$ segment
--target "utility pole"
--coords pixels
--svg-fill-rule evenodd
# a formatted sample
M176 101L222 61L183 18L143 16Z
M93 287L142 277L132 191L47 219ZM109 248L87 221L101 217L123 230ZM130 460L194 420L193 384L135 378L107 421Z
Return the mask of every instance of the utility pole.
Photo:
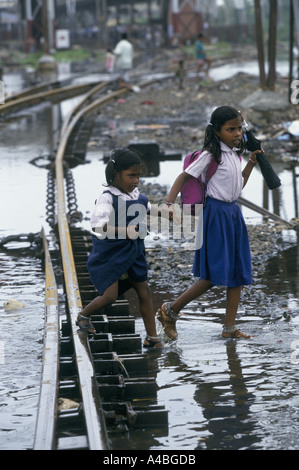
M260 74L260 85L262 89L266 88L265 62L264 50L263 37L262 16L260 0L255 0L255 15L256 33L257 49L258 55L258 59Z
M106 29L107 9L107 1L105 0L95 0L96 15L98 28L98 48L103 47L104 49L107 45Z
M42 0L42 20L43 24L44 44L44 55L40 59L38 65L38 72L41 74L46 74L54 77L57 72L57 65L55 59L50 55L54 50L53 31L54 9L54 4L53 0Z
M272 0L270 3L270 11L269 34L269 42L268 46L269 68L267 86L268 89L273 90L275 89L276 75L276 54L277 32L277 13L278 7L277 0Z
M42 5L42 18L43 22L44 44L44 54L48 54L52 52L54 48L53 28L54 12L54 5L53 0L43 0Z

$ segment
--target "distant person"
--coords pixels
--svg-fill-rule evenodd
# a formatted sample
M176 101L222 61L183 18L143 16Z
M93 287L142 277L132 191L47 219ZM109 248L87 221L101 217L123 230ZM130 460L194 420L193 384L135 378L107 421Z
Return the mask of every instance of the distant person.
M130 89L130 83L129 85L130 76L130 72L133 66L133 62L134 52L133 45L128 41L127 37L127 33L122 33L121 39L117 44L113 52L116 57L116 72L120 74L119 81L121 87L125 87Z
M197 64L197 73L200 73L204 66L206 66L206 74L208 77L209 73L211 64L211 60L206 54L203 42L204 36L202 33L199 33L197 39L195 43L195 53Z
M184 80L186 75L186 71L184 67L184 60L182 59L181 58L178 62L178 66L176 70L176 76L178 80L179 84L179 89L183 89L184 87Z
M114 72L115 58L115 57L111 49L107 49L106 56L106 68L108 73L112 73Z

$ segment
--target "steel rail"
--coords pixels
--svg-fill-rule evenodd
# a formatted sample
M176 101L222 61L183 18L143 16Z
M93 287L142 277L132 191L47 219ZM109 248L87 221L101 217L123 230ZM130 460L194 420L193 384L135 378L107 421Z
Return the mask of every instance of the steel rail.
M63 160L65 148L72 129L70 125L60 141L57 152L55 164L56 176L57 202L57 216L60 244L65 284L75 352L77 368L79 377L82 400L86 426L88 444L89 450L107 450L109 447L105 423L101 406L99 393L96 384L95 374L92 363L90 353L87 336L85 333L81 334L76 325L76 319L79 313L82 309L82 305L72 249L68 223L66 213L66 204L64 188L64 175Z
M238 200L240 204L266 217L271 219L282 223L288 226L292 227L291 223L283 219L279 216L278 215L267 210L242 197L239 197Z
M56 88L49 90L43 91L19 97L13 100L10 100L4 104L0 105L0 115L10 112L17 109L33 106L40 103L48 101L61 101L76 96L83 94L89 91L91 87L94 87L96 82L91 82L82 84L70 85L60 88Z
M81 78L85 76L80 73L76 74L72 74L70 77L56 80L44 81L38 84L28 87L17 92L11 94L5 97L5 102L16 100L24 97L36 94L36 93L46 91L52 89L60 89L71 84L73 80L77 78ZM98 73L98 71L90 72L91 73Z
M55 444L55 436L57 416L58 377L59 371L59 317L58 298L56 282L47 242L44 231L42 230L44 252L45 254L45 281L46 285L45 298L45 316L42 373L36 428L35 433L34 450L52 450Z
M69 125L71 120L80 110L93 96L111 83L110 81L106 82L103 82L96 86L91 89L74 108L73 108L65 119L61 130L61 135L63 135L64 134L66 130L68 125Z

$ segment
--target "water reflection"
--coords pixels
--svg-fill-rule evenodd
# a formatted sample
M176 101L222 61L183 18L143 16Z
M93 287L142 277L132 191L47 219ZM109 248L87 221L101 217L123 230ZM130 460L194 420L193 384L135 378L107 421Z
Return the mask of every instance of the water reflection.
M267 264L264 275L267 280L268 289L275 293L281 291L281 285L283 284L288 286L288 292L298 299L299 297L299 242L296 245L281 253L276 257L272 258Z
M252 341L220 340L220 325L214 323L212 313L204 318L200 315L192 320L182 320L179 330L179 338L176 344L168 345L158 358L159 370L157 377L159 389L159 403L164 405L169 411L169 431L167 436L159 438L159 445L152 449L199 450L272 450L298 449L299 445L293 432L298 428L299 422L297 392L298 387L297 366L291 360L293 339L297 337L294 326L284 321L275 324L261 319L244 321L256 335Z
M204 441L204 446L200 442L197 450L204 448L209 450L222 449L233 450L248 449L258 440L254 433L254 425L249 418L250 414L250 407L254 400L254 394L247 389L246 382L242 372L241 362L237 353L235 341L231 343L227 342L226 347L228 370L223 378L215 377L215 381L210 382L203 380L196 388L194 398L203 409L203 414L207 421L207 430L209 434Z
M1 267L0 278L0 320L1 324L0 339L4 349L4 360L0 365L0 449L4 450L11 449L17 449L21 450L31 448L33 440L36 418L36 412L39 392L44 314L44 276L40 261L32 258L16 258L0 253L0 263ZM9 299L17 300L25 304L24 308L7 312L3 308L3 303Z

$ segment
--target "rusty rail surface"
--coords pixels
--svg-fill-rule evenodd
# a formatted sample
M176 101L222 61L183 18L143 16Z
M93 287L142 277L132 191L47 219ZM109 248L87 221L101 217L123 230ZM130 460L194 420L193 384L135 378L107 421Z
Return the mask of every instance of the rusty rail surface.
M0 116L13 112L23 108L27 108L45 102L59 102L88 92L92 88L94 87L96 82L92 83L88 83L69 85L59 88L43 89L49 87L40 85L36 90L32 89L28 90L28 92L21 93L8 100L3 104L0 105Z
M59 366L59 322L58 299L57 288L54 271L44 230L42 230L44 251L45 255L45 278L46 282L45 299L45 316L43 357L42 364L43 368L42 373L37 420L35 435L34 450L51 450L54 446L57 415L58 382Z

